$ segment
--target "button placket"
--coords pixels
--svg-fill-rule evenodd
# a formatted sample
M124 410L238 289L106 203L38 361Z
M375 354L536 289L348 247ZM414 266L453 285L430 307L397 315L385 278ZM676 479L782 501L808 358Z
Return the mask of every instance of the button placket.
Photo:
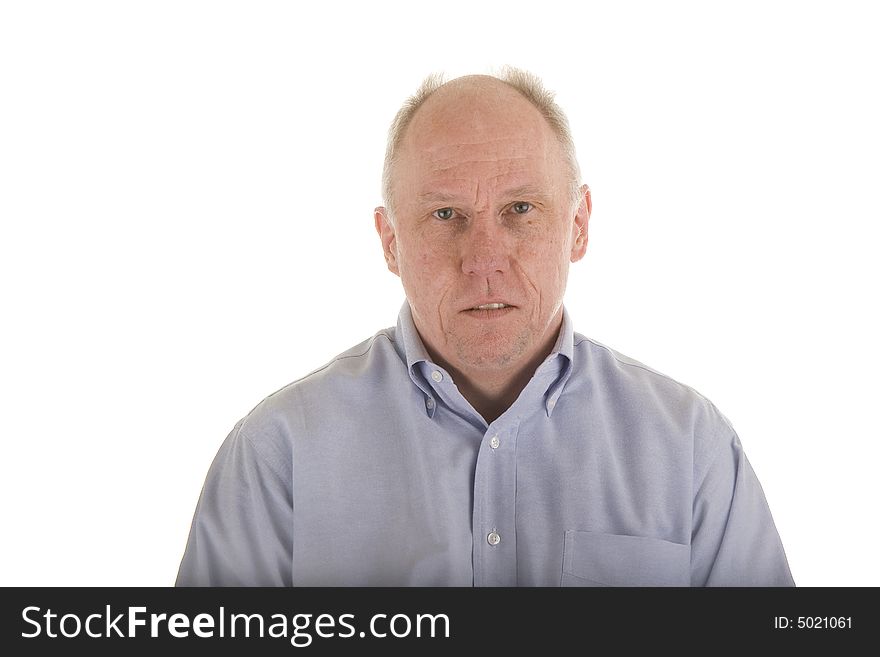
M483 439L483 445L478 457L476 476L478 480L475 492L480 495L479 504L475 504L474 531L474 549L480 556L475 555L475 584L479 586L515 586L517 581L515 508L516 490L516 442L519 422L518 418L511 423L487 427Z

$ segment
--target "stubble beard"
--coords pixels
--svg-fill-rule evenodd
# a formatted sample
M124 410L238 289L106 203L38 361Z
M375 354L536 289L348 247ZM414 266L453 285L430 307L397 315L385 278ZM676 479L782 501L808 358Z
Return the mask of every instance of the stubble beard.
M505 369L521 360L529 345L531 333L530 327L524 327L517 335L510 337L495 332L495 336L452 337L459 362L471 369L500 370Z

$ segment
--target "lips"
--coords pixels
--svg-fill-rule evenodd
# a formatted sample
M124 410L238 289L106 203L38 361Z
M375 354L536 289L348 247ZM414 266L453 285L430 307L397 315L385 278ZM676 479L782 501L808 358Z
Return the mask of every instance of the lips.
M469 310L496 310L504 308L511 307L509 304L501 303L487 303L483 304L469 308Z
M461 308L461 312L486 311L494 311L507 310L517 307L503 298L484 298L471 301L470 305Z
M493 301L495 300L477 303L469 307L465 308L461 311L464 315L473 318L484 320L488 320L499 319L514 311L517 307L503 301Z

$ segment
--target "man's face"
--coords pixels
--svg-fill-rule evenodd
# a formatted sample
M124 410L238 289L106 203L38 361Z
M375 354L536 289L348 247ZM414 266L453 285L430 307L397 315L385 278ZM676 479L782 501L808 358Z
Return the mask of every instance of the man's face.
M514 369L548 353L559 329L569 263L584 256L591 199L585 186L579 208L571 208L571 178L556 137L542 115L516 91L495 80L475 76L447 84L430 97L416 113L403 138L394 172L393 219L382 207L376 210L376 222L390 270L400 276L420 335L433 356L460 371Z

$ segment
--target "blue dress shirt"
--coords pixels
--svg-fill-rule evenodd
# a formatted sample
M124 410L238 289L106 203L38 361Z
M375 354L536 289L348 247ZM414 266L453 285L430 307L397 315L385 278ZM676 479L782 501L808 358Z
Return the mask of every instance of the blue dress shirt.
M566 311L556 345L511 407L489 425L459 392L449 372L432 362L414 326L409 306L404 302L396 328L383 330L318 370L270 395L234 426L212 464L199 499L176 585L184 586L793 586L790 570L762 489L729 422L711 402L690 388L574 331Z

